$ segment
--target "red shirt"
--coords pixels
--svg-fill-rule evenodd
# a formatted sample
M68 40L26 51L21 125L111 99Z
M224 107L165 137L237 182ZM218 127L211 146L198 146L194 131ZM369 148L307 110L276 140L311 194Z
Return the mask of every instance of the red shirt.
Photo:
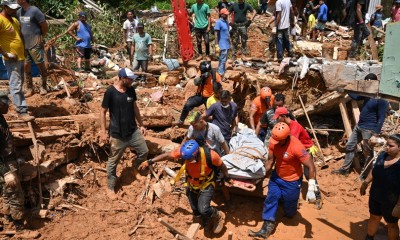
M308 133L304 128L304 127L297 122L292 120L289 125L290 129L290 135L295 137L299 139L300 141L304 146L304 147L308 149L309 148L314 144Z
M298 139L291 135L290 138L284 145L280 145L279 143L275 144L270 144L269 149L273 154L276 160L275 168L278 176L282 179L286 181L295 181L300 179L303 174L303 170L301 164L308 160L310 156L308 152L303 145Z
M187 181L191 183L193 185L198 185L200 181L192 179L193 178L199 178L201 173L201 160L198 161L194 163L192 163L186 161L186 170L187 174L192 178L187 178ZM215 151L211 150L210 149L211 157L211 161L213 165L218 167L222 165L222 161L220 157ZM170 153L170 156L176 160L180 159L180 148L177 148ZM212 171L212 169L208 167L207 163L205 163L205 175L208 176Z

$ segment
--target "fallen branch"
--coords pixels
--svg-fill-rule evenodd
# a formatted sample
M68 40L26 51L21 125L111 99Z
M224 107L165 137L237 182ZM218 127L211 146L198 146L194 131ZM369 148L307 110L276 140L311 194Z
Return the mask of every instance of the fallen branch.
M141 216L138 222L134 228L128 233L129 236L133 235L139 227L145 227L141 225L139 225L143 222L144 218L145 217Z

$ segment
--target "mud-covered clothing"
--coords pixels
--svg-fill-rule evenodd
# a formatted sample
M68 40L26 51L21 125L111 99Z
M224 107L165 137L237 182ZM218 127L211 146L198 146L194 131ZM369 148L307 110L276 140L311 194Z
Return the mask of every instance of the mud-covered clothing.
M15 152L13 140L12 135L10 131L7 123L3 115L1 113L0 115L0 153L1 161L6 161L15 157Z
M24 210L24 198L23 191L20 184L17 173L17 165L14 160L15 156L14 146L12 136L7 123L3 116L4 115L0 115L0 178L0 185L2 193L3 199L3 214L10 215L15 220L19 220L23 218ZM13 187L9 186L5 183L4 178L5 174L11 172L15 175L17 184Z
M232 27L232 53L235 57L238 47L239 47L239 43L241 40L242 46L242 53L246 51L247 51L247 41L248 37L247 32L247 28L245 23L234 23Z
M387 152L382 152L378 157L376 161L372 170L372 174L373 178L371 187L370 192L370 212L376 215L384 216L386 221L391 222L397 222L398 219L392 216L391 213L393 209L397 202L400 195L400 160L391 165L385 168L384 164L385 160L388 156ZM376 208L380 205L379 209Z

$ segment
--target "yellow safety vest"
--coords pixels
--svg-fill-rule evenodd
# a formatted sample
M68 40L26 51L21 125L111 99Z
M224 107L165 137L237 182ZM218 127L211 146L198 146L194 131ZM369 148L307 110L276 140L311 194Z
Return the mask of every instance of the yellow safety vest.
M206 156L203 148L201 146L200 151L200 156L201 160L200 169L200 176L198 179L200 184L196 185L192 184L191 183L187 181L185 182L185 186L189 186L192 190L203 190L209 186L210 184L214 186L215 189L214 172L213 170L208 176L205 173L205 168L207 163L206 160ZM186 178L192 178L188 174L186 170L186 166L187 160L186 160L180 169L176 177L175 178L175 182L179 181L183 173L184 171L186 175Z

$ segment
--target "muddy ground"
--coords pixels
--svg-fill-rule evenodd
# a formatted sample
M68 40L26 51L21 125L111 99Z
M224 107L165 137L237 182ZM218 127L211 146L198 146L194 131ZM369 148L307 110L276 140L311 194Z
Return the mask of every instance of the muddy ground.
M98 143L99 121L95 118L79 123L80 133L75 135L45 141L48 159L56 158L64 154L65 147L73 142L78 147L74 149L77 158L42 176L43 186L56 180L71 177L76 179L58 193L44 190L44 208L48 210L47 219L27 218L27 225L30 229L39 231L42 239L170 239L175 236L158 222L157 218L162 218L184 233L194 220L182 183L177 184L161 198L144 196L148 181L145 172L142 179L135 179L132 165L135 155L133 151L127 150L117 170L119 176L118 189L118 200L112 201L106 195L106 174L105 169L109 148ZM323 205L321 211L305 201L307 185L304 180L298 214L292 219L282 217L282 210L278 214L279 224L270 239L292 240L299 239L364 239L367 227L368 211L368 196L361 197L359 193L360 182L356 180L359 174L353 171L348 177L332 175L330 171L340 167L343 161L343 149L339 143L343 135L341 132L319 137L325 155L337 158L328 162L329 167L323 170L317 167L318 182L322 193ZM231 200L228 204L219 190L212 204L226 213L226 225L219 235L204 236L204 230L200 229L195 239L228 239L228 233L233 232L233 239L250 239L247 234L247 230L257 230L262 226L261 215L264 199L262 192L256 196L247 196L245 192L231 195ZM78 101L74 104L66 100L66 94L64 90L55 91L44 96L35 95L27 99L29 110L35 117L40 118L87 114L99 115L102 98L107 84L112 84L113 80L109 77L107 81L99 80L103 86L97 91L91 91L92 100L79 102L82 96L77 87L71 87L72 97ZM171 115L178 116L186 98L194 93L190 81L185 89L180 89L170 86L165 90L162 103L148 103L149 94L161 90L138 87L138 104L140 108L153 107L161 107L173 112ZM287 95L286 105L293 110L301 108L296 96L302 95L306 104L311 103L327 91L318 73L312 72L304 79L299 81L295 89L291 90L289 86L281 92ZM241 121L247 124L250 102L257 94L257 89L262 86L244 84L235 88L233 81L222 84L234 94L234 100L239 104ZM262 29L255 28L250 35L249 47L255 58L263 58L268 39ZM148 130L147 136L171 140L180 143L186 131L187 126L183 128L153 128ZM31 209L36 206L38 197L37 179L23 183L26 194L27 207ZM335 128L344 129L339 112L336 108L320 116L312 116L312 120L317 118ZM162 170L165 165L178 172L180 164L174 163L161 163L154 167L161 178L167 182L172 179ZM18 149L19 155L26 161L33 161L26 144ZM382 223L375 239L385 239L386 231ZM12 106L6 120L17 120L15 110ZM152 176L150 187L157 181ZM139 226L133 234L129 234L138 224ZM60 80L58 75L51 79ZM247 70L256 74L257 70ZM303 124L306 119L299 119ZM138 223L142 216L144 221ZM12 228L6 224L6 229ZM65 129L72 127L65 125Z

